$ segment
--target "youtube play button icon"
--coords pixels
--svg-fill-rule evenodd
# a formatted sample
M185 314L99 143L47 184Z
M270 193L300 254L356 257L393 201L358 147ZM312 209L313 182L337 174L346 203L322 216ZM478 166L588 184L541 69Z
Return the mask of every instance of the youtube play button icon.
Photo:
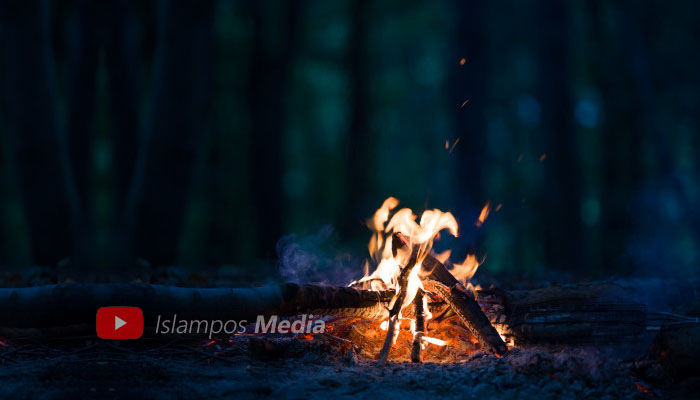
M103 339L137 339L141 337L143 333L143 313L141 309L137 307L113 306L111 307L103 307L98 309L96 317L96 326L97 336Z

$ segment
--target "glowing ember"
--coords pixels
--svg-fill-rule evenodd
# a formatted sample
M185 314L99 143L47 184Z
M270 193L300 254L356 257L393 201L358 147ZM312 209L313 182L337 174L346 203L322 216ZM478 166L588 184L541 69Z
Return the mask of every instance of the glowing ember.
M649 395L653 395L653 393L649 388L642 384L638 382L636 383L636 387L641 393Z

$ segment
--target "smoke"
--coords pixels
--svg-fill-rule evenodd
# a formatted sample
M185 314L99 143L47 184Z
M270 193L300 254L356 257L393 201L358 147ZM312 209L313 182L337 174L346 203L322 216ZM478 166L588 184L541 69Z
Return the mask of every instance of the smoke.
M363 276L363 259L354 257L349 253L338 250L336 234L332 226L327 225L320 228L318 232L305 236L294 234L283 237L277 244L276 248L278 256L278 266L281 277L287 281L299 283L322 283L336 285L345 285Z

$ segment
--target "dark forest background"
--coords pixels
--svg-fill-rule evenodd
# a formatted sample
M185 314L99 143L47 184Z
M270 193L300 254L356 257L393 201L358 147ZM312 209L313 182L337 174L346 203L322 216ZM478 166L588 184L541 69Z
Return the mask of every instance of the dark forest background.
M130 271L140 264L229 267L254 271L275 267L277 241L304 240L305 235L332 243L334 250L362 257L369 234L363 222L390 195L418 212L429 206L453 211L461 223L461 238L451 242L459 254L475 250L487 256L483 271L512 277L554 274L588 278L618 274L685 276L696 273L700 255L699 66L698 42L700 3L693 1L372 1L37 1L0 1L0 180L0 266L70 265L80 271ZM485 202L501 206L480 229L472 224Z

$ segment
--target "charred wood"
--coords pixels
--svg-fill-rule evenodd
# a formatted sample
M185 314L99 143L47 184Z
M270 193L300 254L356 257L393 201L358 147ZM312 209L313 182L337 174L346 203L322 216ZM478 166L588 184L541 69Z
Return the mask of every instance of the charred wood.
M415 363L421 362L420 353L421 353L422 341L425 330L425 320L423 298L424 298L422 290L419 288L413 301L415 313L415 323L413 343L412 344L411 361Z

